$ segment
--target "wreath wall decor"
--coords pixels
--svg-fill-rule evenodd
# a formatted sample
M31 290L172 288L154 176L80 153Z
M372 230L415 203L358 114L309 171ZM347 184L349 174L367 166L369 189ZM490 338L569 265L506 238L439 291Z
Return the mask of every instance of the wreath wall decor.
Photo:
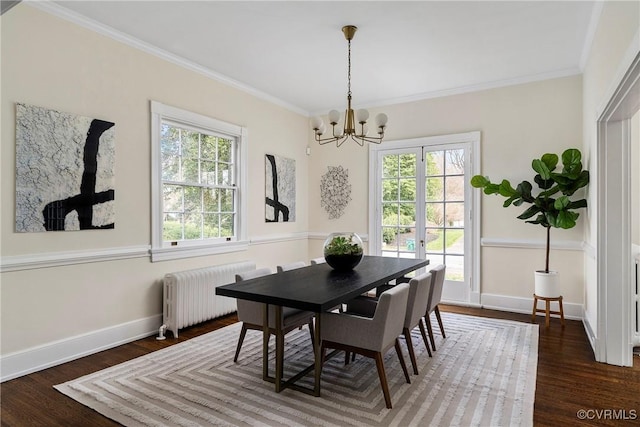
M321 206L326 210L329 215L329 219L336 219L342 216L346 207L351 199L351 184L349 183L348 170L340 166L328 166L328 172L324 174L321 178L320 188L321 192Z

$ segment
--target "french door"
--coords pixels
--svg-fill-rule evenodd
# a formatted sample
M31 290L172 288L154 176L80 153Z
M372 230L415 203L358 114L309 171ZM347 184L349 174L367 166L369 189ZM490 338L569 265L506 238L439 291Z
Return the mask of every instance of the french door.
M443 300L467 303L479 302L479 294L474 272L478 265L474 255L479 234L472 219L475 199L469 183L470 178L475 172L474 145L479 145L479 132L390 143L370 149L370 186L372 191L370 215L370 252L379 255L393 257L428 259L431 265L446 264L446 274Z

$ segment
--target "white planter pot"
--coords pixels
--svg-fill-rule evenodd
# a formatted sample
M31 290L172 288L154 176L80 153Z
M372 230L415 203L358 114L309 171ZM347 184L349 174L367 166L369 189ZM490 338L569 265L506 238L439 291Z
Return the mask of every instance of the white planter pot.
M558 271L549 271L548 273L543 271L535 271L535 294L540 297L556 297L560 296L559 288L557 283L558 277Z

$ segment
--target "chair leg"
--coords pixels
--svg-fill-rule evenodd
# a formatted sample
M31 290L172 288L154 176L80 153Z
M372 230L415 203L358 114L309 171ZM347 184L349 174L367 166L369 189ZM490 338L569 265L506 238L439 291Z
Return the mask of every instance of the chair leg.
M404 328L403 330L403 334L405 338L407 345L408 350L410 357L411 362L413 367L413 371L415 375L419 374L417 366L417 362L411 338L411 334L408 328Z
M446 335L444 329L443 324L438 306L436 306L434 312L435 310L436 317L438 321L441 333L443 338L446 338Z
M350 353L349 351L345 351L345 366L349 364L350 358Z
M429 345L426 331L423 323L421 318L420 322L419 320L419 325L420 331L422 335L425 346L429 355L429 357L432 357L432 353Z
M234 363L238 363L237 362L242 345L247 331L247 327L246 326L243 322L241 331L236 350L234 358Z
M386 405L387 408L392 409L392 405L386 376L382 354L380 352L376 352L374 357L383 393Z
M395 348L402 368L405 376L406 382L410 384L411 383L407 368L401 349L400 343L398 338L396 338L395 343Z
M436 351L435 341L430 318L430 313L427 313L424 318L427 328L428 333L433 351Z

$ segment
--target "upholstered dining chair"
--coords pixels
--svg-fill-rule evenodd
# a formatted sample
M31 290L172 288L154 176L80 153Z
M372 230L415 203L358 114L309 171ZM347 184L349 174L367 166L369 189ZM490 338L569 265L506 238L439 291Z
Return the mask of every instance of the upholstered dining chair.
M446 338L446 336L438 306L441 301L446 269L446 265L439 265L430 270L432 283L428 306L424 316L431 344L433 350L436 351L434 336L431 321L430 314L435 313L440 329L443 338Z
M318 257L320 258L315 258L310 260L310 264L313 265L319 264L326 263L326 261L324 257Z
M335 349L357 353L375 360L383 394L387 408L392 408L392 404L384 365L383 356L391 347L395 347L407 383L411 383L398 338L402 332L409 291L409 284L401 284L389 290L381 295L372 318L364 317L342 313L326 312L321 314L321 335L322 339L321 350L322 363L324 364L326 349Z
M417 326L419 327L425 346L430 357L432 356L425 328L421 320L426 310L429 300L432 278L431 272L427 272L410 279L409 284L409 293L403 327L402 333L405 338L413 369L415 375L419 374L417 366L417 362L411 336L411 331ZM368 297L358 297L347 304L347 313L356 314L360 314L371 317L375 311L379 299ZM344 361L348 364L348 355Z
M239 355L247 330L263 330L263 316L264 304L247 300L237 299L237 319L243 323L234 358L234 363L237 363ZM300 310L288 307L283 307L283 317L281 327L283 336L294 329L308 324L312 341L314 336L313 321L314 313ZM271 268L260 268L252 271L236 274L236 282L247 280L267 275L272 274ZM276 333L276 323L275 310L271 309L269 312L269 332L279 338Z
M278 273L282 273L282 272L304 267L305 263L302 261L296 261L298 262L294 262L277 266L277 271Z

